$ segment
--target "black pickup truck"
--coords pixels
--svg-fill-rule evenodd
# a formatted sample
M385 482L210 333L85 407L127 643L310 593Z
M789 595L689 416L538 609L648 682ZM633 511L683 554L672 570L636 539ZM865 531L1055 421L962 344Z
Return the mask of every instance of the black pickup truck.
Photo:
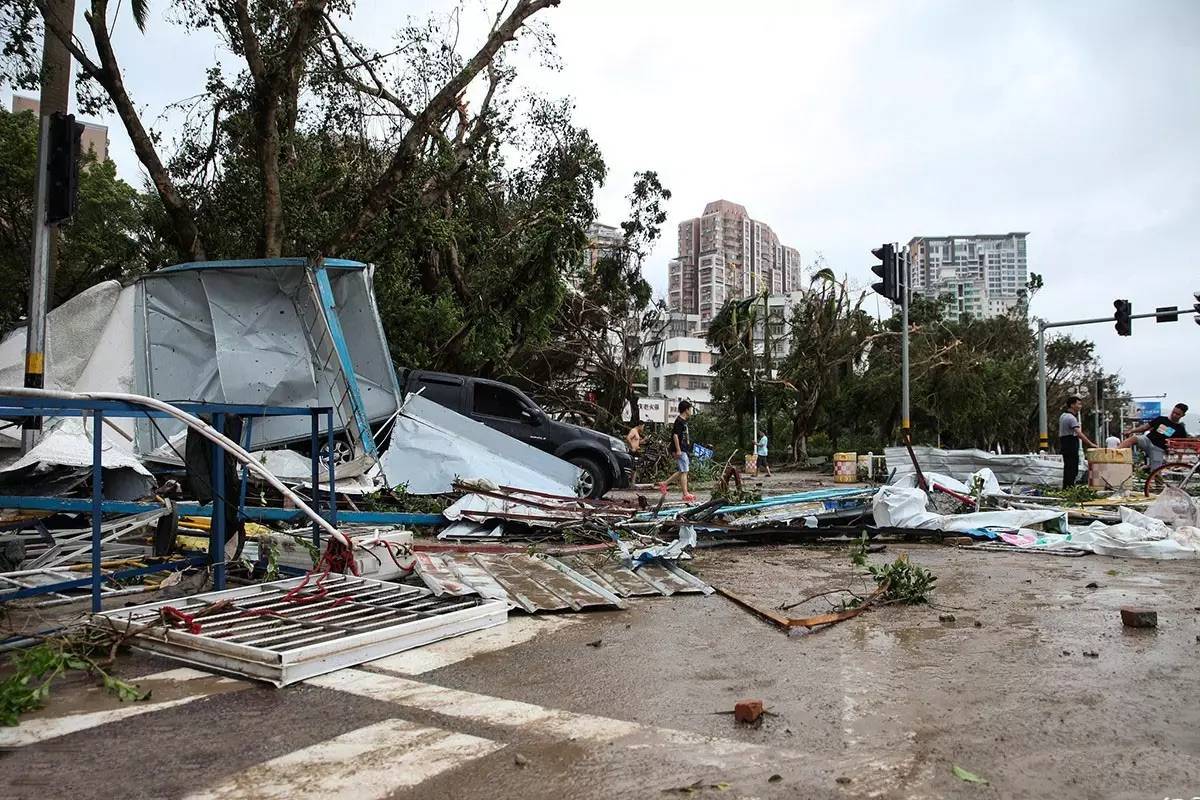
M579 489L581 495L598 498L611 489L630 486L634 462L623 440L584 427L552 420L536 403L515 387L500 382L474 377L411 369L401 376L404 395L420 390L423 397L578 466L583 472Z

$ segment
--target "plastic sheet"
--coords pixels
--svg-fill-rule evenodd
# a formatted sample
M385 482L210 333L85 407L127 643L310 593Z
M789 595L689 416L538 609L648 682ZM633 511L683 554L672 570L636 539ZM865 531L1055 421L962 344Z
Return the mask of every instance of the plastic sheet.
M878 491L871 504L876 526L938 530L948 532L970 533L981 530L1016 531L1043 525L1044 529L1066 533L1067 529L1067 513L1059 509L990 511L950 515L939 514L927 510L928 496L920 489L907 487L885 486Z

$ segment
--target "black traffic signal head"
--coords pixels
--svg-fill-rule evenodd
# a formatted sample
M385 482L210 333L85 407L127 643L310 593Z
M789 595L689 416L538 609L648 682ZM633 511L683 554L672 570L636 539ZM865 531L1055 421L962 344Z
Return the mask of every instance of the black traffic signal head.
M902 298L897 260L894 246L888 243L872 250L872 255L883 263L871 266L872 272L882 280L872 285L872 289L877 293L894 302L899 302Z
M51 115L49 126L47 171L46 224L56 224L71 218L77 209L79 169L83 125L75 123L73 115L57 112Z
M1193 306L1193 310L1195 313L1193 319L1196 324L1200 326L1200 292L1195 292L1193 294L1195 302Z
M1131 336L1131 325L1132 307L1130 301L1123 299L1116 299L1113 304L1115 311L1114 316L1116 333L1121 336Z

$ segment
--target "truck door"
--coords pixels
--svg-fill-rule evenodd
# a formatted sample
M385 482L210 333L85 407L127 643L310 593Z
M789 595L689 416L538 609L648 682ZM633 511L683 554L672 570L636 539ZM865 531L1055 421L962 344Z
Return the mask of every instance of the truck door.
M530 407L520 394L508 387L493 383L477 381L473 383L473 398L471 416L480 422L535 447L550 452L551 444L547 435L545 417L539 410Z

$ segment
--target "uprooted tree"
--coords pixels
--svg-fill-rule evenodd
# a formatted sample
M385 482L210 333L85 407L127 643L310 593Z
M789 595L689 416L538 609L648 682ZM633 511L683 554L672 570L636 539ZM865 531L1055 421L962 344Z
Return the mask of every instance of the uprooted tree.
M525 348L512 362L518 380L538 388L544 399L556 410L575 413L601 427L616 428L626 406L636 424L638 412L636 384L645 380L641 359L642 351L660 339L667 315L662 303L651 306L652 289L642 275L642 263L658 238L667 216L665 206L671 195L654 171L635 173L633 187L627 198L630 205L629 217L621 223L621 243L592 243L596 254L577 269L554 323L554 334L548 342Z
M409 20L382 51L355 39L348 31L355 9L352 0L174 0L151 8L192 35L212 37L226 56L208 70L203 86L179 89L188 98L167 109L176 130L157 131L121 67L122 55L112 37L113 26L146 23L146 2L136 3L133 16L108 0L87 0L84 28L71 32L48 13L46 0L9 0L0 11L5 42L0 68L15 85L33 89L39 81L37 58L43 34L65 41L79 68L78 96L85 112L108 106L120 118L157 199L148 211L153 240L142 244L153 265L214 258L295 256L356 258L376 264L376 293L394 357L401 364L491 374L511 373L513 358L553 338L566 292L562 276L583 258L587 226L596 216L592 195L607 173L600 152L586 131L573 125L571 104L533 94L519 80L514 55L520 46L550 70L557 66L553 37L537 16L560 0L510 0L485 21L482 43L465 51L467 6L427 21ZM126 41L125 48L150 47L153 31Z

